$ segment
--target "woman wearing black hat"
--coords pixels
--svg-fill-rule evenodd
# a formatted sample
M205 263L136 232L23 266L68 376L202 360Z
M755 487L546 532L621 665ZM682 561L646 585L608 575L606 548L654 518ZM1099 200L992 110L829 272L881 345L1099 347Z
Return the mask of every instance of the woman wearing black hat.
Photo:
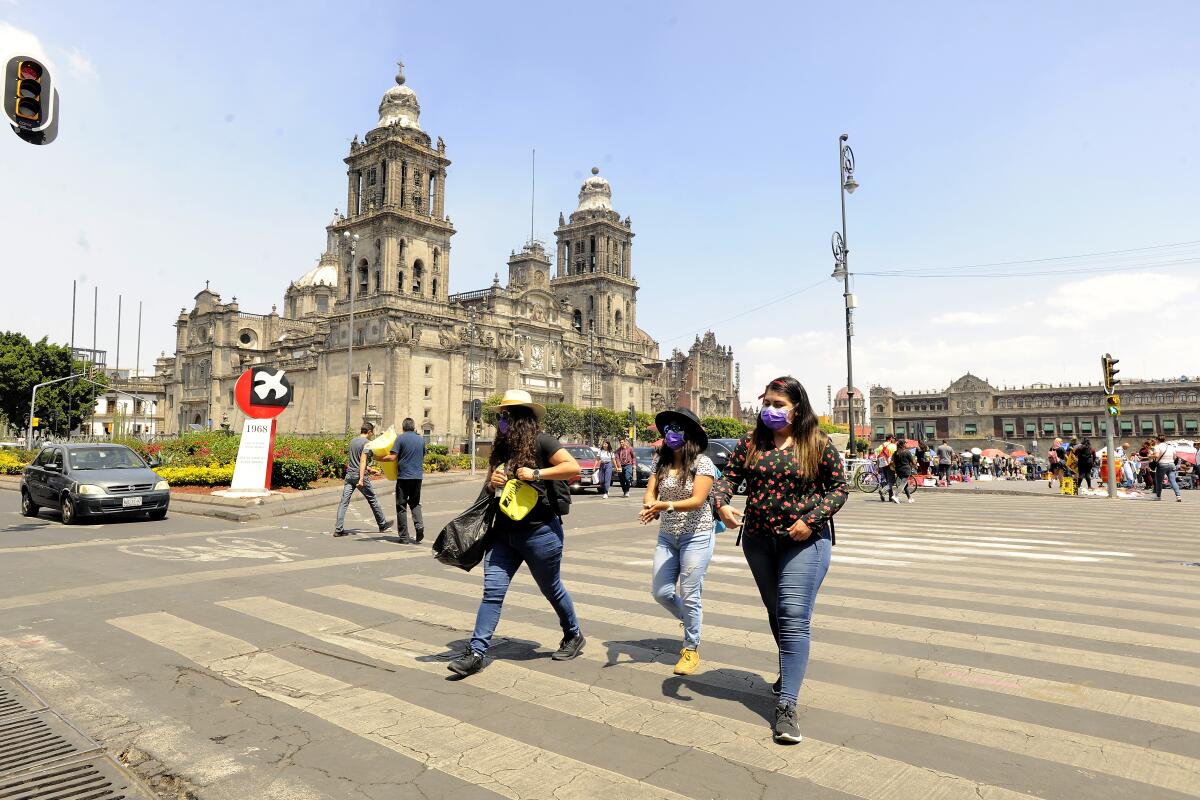
M660 526L653 566L652 591L654 598L683 623L684 640L680 658L674 669L676 675L691 675L699 666L698 648L700 640L702 615L701 594L704 578L714 550L714 518L708 499L717 469L704 451L709 441L698 419L689 409L661 411L654 422L663 436L662 450L655 470L650 477L639 518L643 525L659 518Z
M779 648L780 677L772 688L779 696L773 734L777 743L801 742L796 716L796 701L809 659L811 618L815 597L830 564L833 516L844 504L849 494L841 459L829 437L821 431L805 390L795 378L788 376L771 381L761 399L764 403L755 429L734 448L715 493L720 518L731 528L743 525L743 514L729 505L736 487L746 480L747 492L742 548L768 614L770 627Z

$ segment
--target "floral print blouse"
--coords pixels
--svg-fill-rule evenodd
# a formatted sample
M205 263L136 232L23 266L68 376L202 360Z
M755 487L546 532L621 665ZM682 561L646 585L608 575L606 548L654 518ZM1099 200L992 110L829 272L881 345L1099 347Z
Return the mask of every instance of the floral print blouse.
M819 531L845 503L848 497L848 486L841 458L835 446L827 437L819 463L817 480L800 475L791 449L772 448L761 452L758 462L751 468L746 465L751 433L739 442L729 459L722 477L717 483L715 489L718 506L728 503L743 480L747 482L747 499L743 529L748 534L762 534L784 530L800 519L813 531Z

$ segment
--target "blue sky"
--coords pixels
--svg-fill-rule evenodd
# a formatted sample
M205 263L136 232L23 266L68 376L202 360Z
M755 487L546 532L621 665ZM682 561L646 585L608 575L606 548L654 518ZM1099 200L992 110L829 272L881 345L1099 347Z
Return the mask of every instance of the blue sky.
M81 279L80 327L90 332L91 286L101 286L101 347L115 348L117 293L128 310L144 300L143 365L173 345L172 319L206 281L247 310L267 312L291 280L314 266L332 210L345 204L344 158L350 138L368 131L400 57L422 105L422 127L448 144L447 212L456 224L450 275L452 291L484 287L529 234L529 149L538 150L536 229L547 240L593 164L612 182L614 207L633 218L640 322L669 351L711 326L743 365L746 399L777 372L795 373L823 409L826 385L846 381L841 288L830 278L829 235L839 224L836 135L850 133L862 188L848 200L851 270L873 272L928 266L939 277L857 277L856 383L908 389L943 386L967 370L998 383L1094 380L1104 349L1121 356L1124 376L1200 374L1198 348L1132 331L1163 303L1174 309L1181 336L1192 337L1200 293L1200 243L1119 255L974 270L981 273L1058 271L1050 275L966 279L960 266L1200 242L1200 164L1193 150L1200 134L1200 58L1194 45L1200 6L1193 3L760 3L360 3L0 2L0 49L39 48L56 67L63 107L59 141L40 149L0 135L6 191L0 194L0 230L6 243L0 274L31 302L6 302L2 327L67 339L71 278ZM127 312L121 363L132 362L133 316ZM753 315L742 313L814 284Z

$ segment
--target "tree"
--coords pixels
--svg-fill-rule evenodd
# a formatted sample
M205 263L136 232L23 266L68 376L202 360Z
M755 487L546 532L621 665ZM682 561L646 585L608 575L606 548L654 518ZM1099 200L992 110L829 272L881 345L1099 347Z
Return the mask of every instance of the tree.
M706 417L701 420L701 425L710 439L739 439L747 432L747 427L741 422L731 417Z
M569 404L549 404L542 425L545 431L559 438L574 438L579 436L583 419L581 410Z
M637 438L640 443L650 443L658 440L661 437L654 425L655 415L647 412L636 412L637 432Z
M0 336L0 412L12 425L23 427L27 424L32 390L36 384L69 376L86 370L83 362L72 362L69 347L49 343L46 337L35 343L19 332L2 332ZM96 381L102 385L95 390L87 381L68 381L39 390L35 415L48 421L41 426L70 431L94 409L93 392L102 393L107 380L100 375Z

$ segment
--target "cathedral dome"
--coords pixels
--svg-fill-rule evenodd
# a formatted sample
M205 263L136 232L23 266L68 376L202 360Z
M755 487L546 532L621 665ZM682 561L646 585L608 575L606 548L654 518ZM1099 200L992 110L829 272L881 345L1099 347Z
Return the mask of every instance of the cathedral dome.
M397 85L387 90L380 102L378 128L397 124L402 127L420 130L419 122L420 108L416 94L411 88L405 85L405 79L402 62L398 62L398 70L395 80Z
M611 198L611 188L609 182L599 175L599 167L592 167L592 176L585 180L579 193L579 203L577 211L612 211Z
M338 271L336 265L326 264L319 264L296 281L296 286L301 287L307 287L321 285L336 286L338 282Z

